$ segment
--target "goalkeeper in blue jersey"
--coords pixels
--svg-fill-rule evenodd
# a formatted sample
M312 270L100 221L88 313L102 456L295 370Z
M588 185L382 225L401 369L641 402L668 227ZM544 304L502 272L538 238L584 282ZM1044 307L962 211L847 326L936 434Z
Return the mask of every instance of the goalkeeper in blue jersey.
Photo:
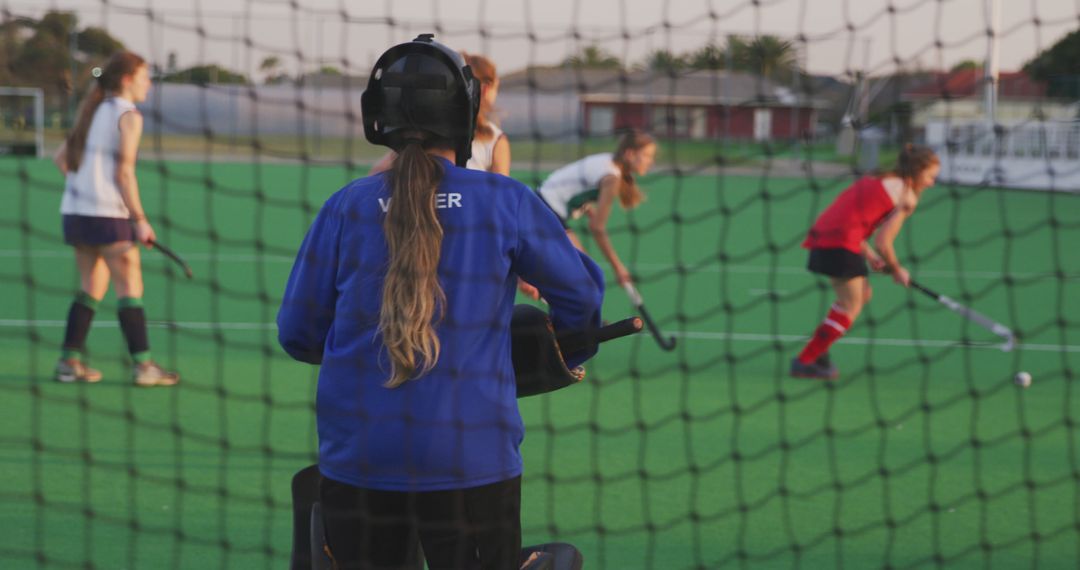
M399 567L411 562L417 533L431 568L517 568L520 563L520 495L522 424L516 401L509 328L518 276L535 285L549 303L555 329L599 327L603 280L598 266L574 248L553 212L529 188L504 176L463 168L470 154L481 89L459 54L425 35L390 49L377 61L361 103L367 140L389 147L399 155L389 171L350 183L326 201L299 249L278 316L280 344L292 357L321 365L317 397L321 490L327 544L339 568ZM567 365L576 366L596 352L594 347L567 356Z

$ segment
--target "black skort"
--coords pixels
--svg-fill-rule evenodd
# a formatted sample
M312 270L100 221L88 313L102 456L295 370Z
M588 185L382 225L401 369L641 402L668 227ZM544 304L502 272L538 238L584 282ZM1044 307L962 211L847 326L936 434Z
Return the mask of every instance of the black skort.
M831 248L827 249L811 249L807 266L811 272L842 279L867 276L869 272L868 266L863 256L842 248Z

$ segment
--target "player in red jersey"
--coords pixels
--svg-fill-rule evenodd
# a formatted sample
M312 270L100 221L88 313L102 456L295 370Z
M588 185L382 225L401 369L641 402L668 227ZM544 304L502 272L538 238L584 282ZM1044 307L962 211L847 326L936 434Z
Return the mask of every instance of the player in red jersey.
M817 219L803 244L810 251L808 268L811 272L827 276L836 294L836 301L825 318L796 359L791 362L791 376L806 378L835 379L838 375L837 369L829 360L827 352L832 343L844 335L872 295L867 264L875 270L891 274L895 282L906 287L911 283L909 273L899 262L893 246L894 241L905 220L912 214L922 193L932 185L940 170L939 159L931 149L908 144L900 153L896 168L882 175L865 177L857 181L839 195L836 199ZM866 241L873 235L873 247Z

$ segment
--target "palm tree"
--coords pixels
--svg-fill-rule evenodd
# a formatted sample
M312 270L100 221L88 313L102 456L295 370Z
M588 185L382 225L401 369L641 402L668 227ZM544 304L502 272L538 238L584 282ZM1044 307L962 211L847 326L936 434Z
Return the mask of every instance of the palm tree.
M674 53L668 50L655 50L646 56L645 64L645 68L662 73L674 74L688 66L685 57Z
M726 68L726 52L721 48L713 43L709 43L686 56L687 65L693 69L700 70L717 70Z
M794 72L798 70L797 53L792 42L770 35L755 36L750 42L734 37L729 40L728 49L732 51L734 68L738 69L783 82L790 81Z
M622 69L623 65L619 58L596 45L592 44L584 48L578 53L563 60L562 66L567 67L597 69Z

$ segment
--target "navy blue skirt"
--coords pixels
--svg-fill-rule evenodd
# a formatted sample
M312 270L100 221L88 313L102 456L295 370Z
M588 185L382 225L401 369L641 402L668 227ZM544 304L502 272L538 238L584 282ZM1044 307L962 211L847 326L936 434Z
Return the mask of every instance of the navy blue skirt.
M135 237L133 225L129 219L73 215L63 215L62 219L64 239L65 243L75 246L82 245L104 245L127 241L134 241Z

